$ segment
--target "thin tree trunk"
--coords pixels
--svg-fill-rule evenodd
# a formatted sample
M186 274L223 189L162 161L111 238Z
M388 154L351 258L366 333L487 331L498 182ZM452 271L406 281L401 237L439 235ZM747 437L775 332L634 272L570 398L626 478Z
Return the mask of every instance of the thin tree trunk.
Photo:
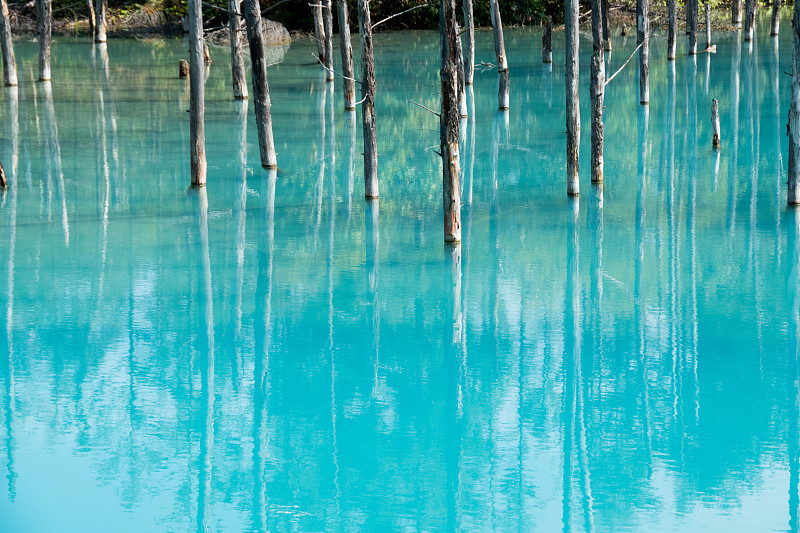
M348 9L346 0L337 0L339 28L340 28L340 39L342 62L345 110L355 110L355 85L353 61Z
M746 41L752 41L754 36L755 17L757 6L757 0L745 0L745 16L744 39Z
M720 143L720 123L718 107L718 101L715 97L712 101L712 145L715 147L719 147Z
M552 18L548 17L544 30L542 41L542 59L543 63L552 63Z
M93 3L93 0L86 0L87 8L88 12L88 16L89 34L91 35L93 42L96 34L96 28L95 19L96 15Z
M604 136L603 113L605 74L602 10L600 4L603 0L592 0L591 6L592 12L592 22L593 52L591 58L591 83L590 87L591 109L591 178L592 182L598 183L603 181L603 154Z
M189 0L188 9L190 55L190 129L191 151L191 184L195 187L205 186L206 182L207 165L205 150L204 117L205 94L204 87L205 80L204 75L203 44L203 26L201 0Z
M322 5L318 4L323 0L319 0L316 5L311 8L314 16L315 32L316 39L319 58L322 64L325 65L325 35L324 18L322 12Z
M741 27L742 23L742 15L741 10L742 6L741 4L741 0L732 0L732 25L736 27Z
M609 4L610 0L602 0L602 13L603 35L603 39L604 47L606 51L612 51L612 47L610 39L609 12ZM550 17L547 18L551 21Z
M38 30L39 36L39 81L47 81L51 79L51 70L50 59L52 13L52 7L51 0L36 0Z
M788 205L800 204L800 2L796 2L793 9L793 22L792 26L793 38L793 71L789 117L789 137L790 135L788 166Z
M466 42L466 50L464 56L465 84L472 85L474 77L474 59L475 55L474 30L473 0L463 0L463 10L465 25L464 29Z
M441 46L441 89L442 93L440 123L440 143L443 162L443 192L444 236L445 242L458 243L461 239L459 133L458 49L455 7L455 0L441 0L439 21Z
M324 60L326 81L330 82L334 82L333 57L333 9L332 0L324 0L323 14L325 35L324 45L325 51Z
M106 14L107 6L107 0L96 0L95 15L95 21L94 38L95 42L106 42L107 38L106 32L107 32Z
M637 0L637 44L641 45L639 52L639 74L640 104L649 104L649 35L650 31L649 14L649 0Z
M771 33L771 36L779 36L780 20L781 0L773 0L772 5Z
M369 199L379 198L378 186L377 163L377 142L374 110L375 92L375 76L371 21L369 0L359 0L359 24L362 55L362 110L364 149L364 165L365 197Z
M711 28L710 9L710 5L708 1L709 0L705 0L705 15L706 37L706 50L710 49L712 45L711 36Z
M566 75L566 115L567 137L567 171L568 195L573 196L579 195L579 148L580 118L578 84L579 86L579 60L578 56L579 48L578 34L579 0L565 0Z
M246 99L249 97L246 80L243 47L242 31L243 27L241 14L241 0L228 0L229 21L231 57L232 81L233 93L235 99Z
M0 161L0 189L4 189L8 187L7 182L6 174L2 164Z
M698 16L698 0L688 0L686 4L687 12L687 23L689 35L689 45L688 54L693 55L697 53L697 38Z
M676 56L676 34L677 30L676 11L676 0L668 0L668 31L667 54L667 60L675 60Z
M18 83L14 50L8 8L6 0L0 0L0 43L2 46L4 85L8 86L16 86Z
M465 72L464 65L464 60L460 28L456 22L456 40L457 62L456 66L457 74L458 93L459 113L460 117L468 118L468 112L466 94Z
M250 51L254 103L259 143L261 164L265 168L277 168L277 160L274 146L270 106L271 106L267 76L267 67L264 52L264 41L260 9L258 0L244 0L243 5Z
M507 60L504 45L503 28L499 8L499 0L490 0L490 12L493 31L495 50L497 56L499 80L498 101L498 108L504 110L509 108L509 77Z

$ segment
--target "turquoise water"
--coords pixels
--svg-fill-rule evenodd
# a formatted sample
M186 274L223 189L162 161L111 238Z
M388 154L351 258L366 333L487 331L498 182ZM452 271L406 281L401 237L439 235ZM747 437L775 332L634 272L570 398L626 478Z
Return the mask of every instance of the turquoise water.
M552 72L539 62L540 33L508 29L506 39L511 72L511 112L496 113L496 71L478 71L470 101L472 118L463 124L463 245L454 251L443 245L437 118L406 100L438 108L438 40L433 32L376 35L381 198L378 205L363 202L360 121L343 113L340 81L326 86L311 41L296 40L269 72L279 173L260 169L254 117L230 97L228 50L214 47L207 89L208 188L189 191L188 85L175 77L187 45L175 40L111 40L105 50L82 39L55 39L52 86L34 82L36 44L18 41L21 87L0 89L0 156L13 185L0 202L0 530L17 532L374 530L621 531L797 531L800 519L800 213L785 208L785 132L791 65L791 26L787 15L779 42L769 38L766 17L752 47L732 34L715 35L718 53L687 58L682 34L674 68L665 61L664 39L652 43L650 112L639 106L635 62L607 87L605 189L589 185L588 40L582 35L582 108L581 199L566 199L562 33L555 34ZM720 152L711 150L710 99L720 100L723 140ZM610 71L623 64L636 40L615 38ZM478 33L477 61L493 62L491 34Z

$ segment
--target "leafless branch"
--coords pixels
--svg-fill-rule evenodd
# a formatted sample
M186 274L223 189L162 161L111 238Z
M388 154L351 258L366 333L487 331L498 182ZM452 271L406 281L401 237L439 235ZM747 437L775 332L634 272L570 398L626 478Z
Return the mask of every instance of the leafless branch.
M353 78L342 75L344 74L339 73L332 69L327 67L324 63L317 55L312 53L311 55L327 70L345 79L350 80L356 83L361 84L362 84L362 82Z
M372 29L385 22L389 20L409 12L422 7L426 7L427 3L423 3L401 12L390 16L377 22L372 25Z
M441 117L440 113L436 112L425 106L411 100L406 100L410 103L428 111L432 113L437 116Z

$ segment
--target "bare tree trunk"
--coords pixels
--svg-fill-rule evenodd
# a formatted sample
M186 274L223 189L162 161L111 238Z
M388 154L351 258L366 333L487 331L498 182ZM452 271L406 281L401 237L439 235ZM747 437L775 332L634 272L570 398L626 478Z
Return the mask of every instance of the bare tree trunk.
M565 0L566 77L566 115L567 137L567 168L568 196L579 196L579 144L580 122L579 95L578 89L579 81L579 47L578 34L579 0Z
M781 0L773 0L772 5L771 33L771 36L779 36L780 18Z
M719 147L720 143L720 125L718 105L718 101L715 97L712 101L712 145L715 147Z
M362 110L364 149L364 165L365 197L369 199L379 198L378 186L377 163L377 142L374 110L375 90L375 77L372 33L369 0L359 0L359 22L362 56Z
M464 60L462 45L461 34L458 24L456 22L456 39L457 61L456 67L457 71L458 94L459 112L460 117L465 118L469 116L468 114L465 77Z
M1 162L0 163L0 189L4 189L8 187L6 175L5 171Z
M441 49L441 89L442 93L440 123L440 143L443 162L443 194L444 236L445 242L460 243L461 237L459 135L458 50L455 5L455 0L441 0L439 14Z
M195 187L205 186L206 182L207 165L205 150L204 117L205 92L204 87L203 28L201 0L189 0L188 11L190 55L190 120L191 164L191 184Z
M612 47L610 39L609 12L609 4L610 0L602 0L602 15L603 33L603 37L604 47L606 51L612 51ZM550 20L550 17L547 18Z
M497 65L499 77L498 106L499 109L504 110L509 108L509 77L507 60L504 45L503 28L499 8L499 0L490 0L490 11L493 30L495 50L497 57L498 65Z
M793 70L788 128L790 137L789 144L788 173L788 204L793 205L800 204L800 2L796 2L793 9L793 22L792 26L793 38Z
M592 0L591 6L592 12L592 22L593 52L591 58L591 82L590 86L591 112L591 181L597 183L603 182L603 155L604 135L603 112L605 77L605 65L604 58L602 9L600 3L605 0Z
M337 0L339 26L340 28L340 40L342 60L344 94L345 110L355 110L355 85L351 37L350 32L348 10L346 0Z
M270 106L271 106L267 76L267 67L264 52L264 42L260 9L258 0L244 0L243 5L250 51L254 102L260 152L261 165L265 168L277 168L277 160L274 146Z
M241 14L241 0L228 0L229 21L231 57L232 81L233 93L235 99L247 99L249 95L246 81L242 33L243 27Z
M8 8L6 0L0 0L0 43L2 46L4 85L8 86L16 86L18 83L14 50Z
M312 8L314 18L316 39L319 58L322 64L326 64L325 59L325 41L326 37L325 35L324 18L322 12L322 7L321 0L318 1Z
M754 36L755 17L757 6L757 0L745 0L745 16L744 39L746 41L752 41Z
M649 14L649 0L637 0L637 44L641 45L639 52L639 76L640 104L649 104L649 35L650 31Z
M474 59L475 55L474 30L473 0L463 0L463 10L465 25L466 50L464 56L465 84L472 85L474 77Z
M325 51L324 60L326 81L330 82L334 82L333 59L333 9L332 0L324 0L323 14L325 35L324 45Z
M676 0L668 0L668 32L667 55L667 60L675 60L676 56L676 34L677 30L676 11Z
M107 0L96 0L95 15L94 42L106 42L107 38L107 25L106 20Z
M742 6L741 4L741 0L732 0L732 25L736 27L741 27L742 23L742 17L741 10Z
M705 15L706 37L706 50L710 49L712 45L711 36L711 28L710 9L710 5L708 1L709 0L705 0Z
M542 59L543 63L552 63L552 17L548 17L544 30L542 41Z
M39 38L39 81L47 81L51 79L51 67L50 63L51 49L51 39L52 7L51 0L36 0L37 18Z
M89 34L91 35L93 42L96 34L96 28L95 19L96 15L93 3L93 0L86 0L87 8L88 12L88 16Z
M689 45L688 54L693 55L697 53L697 38L698 16L698 0L688 0L686 4L687 14L687 23L689 35Z

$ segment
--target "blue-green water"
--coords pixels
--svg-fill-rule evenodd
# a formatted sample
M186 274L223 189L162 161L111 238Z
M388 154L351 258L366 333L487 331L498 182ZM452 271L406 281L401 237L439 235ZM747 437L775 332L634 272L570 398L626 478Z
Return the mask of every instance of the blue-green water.
M227 49L216 48L207 88L208 188L189 192L188 86L175 75L187 47L179 41L112 40L105 51L81 39L55 39L52 88L34 81L36 44L19 41L22 85L0 90L0 157L12 182L0 205L0 531L16 532L377 530L620 531L797 531L800 518L800 318L800 215L785 208L785 129L791 66L791 27L785 16L780 42L769 38L766 17L752 46L731 34L715 35L719 53L688 58L682 34L676 63L667 65L663 38L652 43L650 113L639 106L634 62L607 87L606 189L591 188L588 178L588 41L582 40L582 195L578 203L566 199L562 33L555 34L552 72L539 62L539 31L507 30L511 74L511 112L496 113L496 71L478 72L470 102L473 117L463 124L463 245L456 251L443 246L437 118L407 101L438 107L438 40L433 32L376 35L381 200L378 207L364 204L360 121L343 113L340 81L326 85L309 41L296 41L269 72L280 173L260 169L254 118L230 97ZM710 99L720 99L723 139L720 152L711 150ZM636 43L616 37L609 71L617 70ZM493 62L491 35L478 33L477 61Z

